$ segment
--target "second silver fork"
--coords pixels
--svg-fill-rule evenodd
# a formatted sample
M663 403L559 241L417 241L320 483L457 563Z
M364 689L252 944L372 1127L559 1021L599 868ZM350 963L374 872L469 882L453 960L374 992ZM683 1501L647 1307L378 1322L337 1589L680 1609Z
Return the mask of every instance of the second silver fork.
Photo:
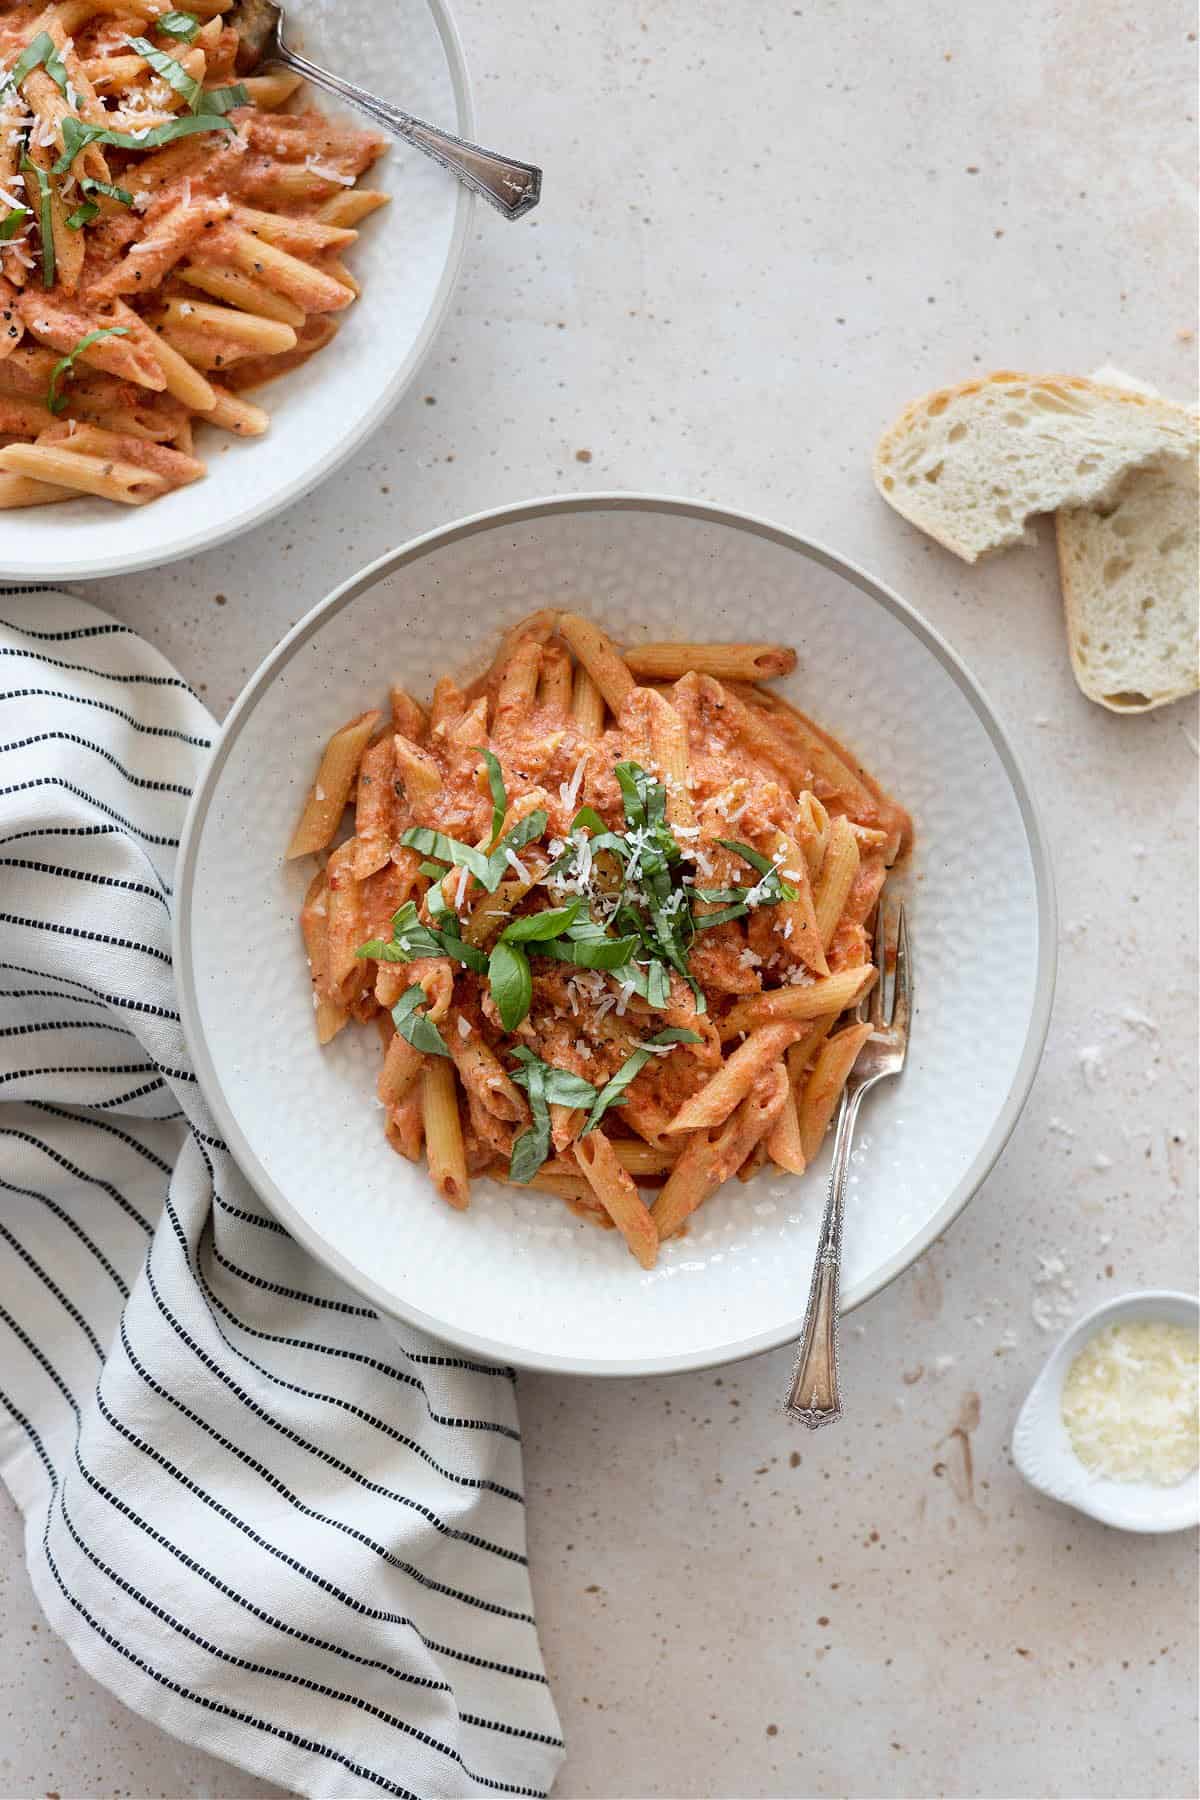
M860 1002L858 1017L872 1026L871 1036L864 1042L843 1090L836 1127L830 1183L819 1235L817 1254L796 1365L784 1409L789 1416L813 1430L842 1417L838 1375L838 1322L843 1216L853 1135L863 1097L881 1080L900 1074L905 1062L912 1008L911 956L903 904L898 908L891 1008L884 1007L887 972L887 910L881 894L877 912L874 958L879 975L868 1001Z

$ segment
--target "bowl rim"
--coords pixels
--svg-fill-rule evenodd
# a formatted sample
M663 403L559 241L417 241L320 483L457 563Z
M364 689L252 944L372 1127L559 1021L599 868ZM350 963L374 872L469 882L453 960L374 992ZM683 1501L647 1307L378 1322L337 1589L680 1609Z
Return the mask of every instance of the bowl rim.
M476 195L457 180L455 215L445 265L428 314L402 365L379 392L355 429L276 493L230 523L214 521L167 545L156 543L139 550L118 548L99 557L54 555L52 547L57 534L49 531L47 555L31 560L9 561L0 549L0 581L41 583L88 581L161 568L184 558L218 548L274 518L335 473L377 429L414 380L442 328L461 275ZM424 0L443 46L455 104L454 135L474 142L476 131L473 91L464 49L447 0Z
M268 686L326 619L333 616L382 579L437 549L502 527L571 512L634 511L681 516L750 533L794 551L847 580L904 624L947 670L985 729L1012 785L1029 845L1036 890L1038 943L1036 984L1026 1037L1008 1095L988 1135L967 1172L924 1226L871 1276L841 1296L841 1312L849 1313L871 1298L914 1263L961 1213L998 1161L1028 1097L1042 1055L1052 1011L1057 965L1057 909L1048 841L1017 751L973 676L939 633L889 587L836 551L760 516L675 496L622 491L544 497L481 511L417 536L348 577L292 627L251 676L227 716L187 811L176 868L172 947L182 1024L200 1088L240 1169L273 1214L309 1253L387 1315L491 1361L548 1373L625 1378L687 1372L724 1366L780 1347L798 1336L800 1325L772 1328L716 1349L616 1361L525 1351L518 1357L502 1341L447 1325L397 1298L334 1249L294 1207L261 1164L235 1120L201 1031L192 957L191 898L203 828L218 777L244 723Z

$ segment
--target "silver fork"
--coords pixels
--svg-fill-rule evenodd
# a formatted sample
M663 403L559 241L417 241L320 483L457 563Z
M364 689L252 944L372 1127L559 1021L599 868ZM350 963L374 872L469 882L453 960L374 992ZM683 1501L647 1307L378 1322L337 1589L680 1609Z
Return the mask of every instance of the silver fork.
M853 1134L864 1095L880 1081L902 1072L907 1051L913 994L910 947L903 904L898 908L892 1003L885 1017L885 989L887 974L887 916L882 894L877 911L874 958L879 975L868 1001L860 1002L856 1016L872 1025L872 1034L863 1045L844 1088L837 1121L831 1174L798 1356L784 1409L788 1416L813 1429L837 1420L842 1414L838 1377L838 1316L843 1213Z
M425 123L358 86L314 64L283 41L283 9L272 0L241 0L227 19L238 32L242 42L237 65L243 73L262 64L280 64L290 68L314 84L356 106L383 127L432 158L512 221L533 209L540 199L542 172L538 167L506 158Z

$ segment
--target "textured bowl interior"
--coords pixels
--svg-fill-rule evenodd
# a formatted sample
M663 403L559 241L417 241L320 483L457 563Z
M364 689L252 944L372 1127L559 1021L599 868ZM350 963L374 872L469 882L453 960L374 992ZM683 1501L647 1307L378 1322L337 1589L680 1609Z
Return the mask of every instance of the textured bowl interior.
M802 1179L773 1174L726 1186L643 1274L615 1235L581 1223L553 1197L479 1181L466 1216L436 1199L423 1169L400 1160L386 1144L373 1090L379 1051L374 1029L348 1029L324 1053L317 1048L296 915L310 871L280 856L326 737L350 715L385 701L393 678L426 697L438 673L478 670L506 624L530 609L559 602L594 615L619 639L780 639L798 646L801 666L784 690L850 744L913 811L918 851L905 879L915 953L917 1007L908 1071L866 1103L855 1153L845 1250L846 1301L853 1305L913 1259L977 1186L1015 1120L1041 1049L1052 983L1052 900L1030 844L1031 816L981 700L948 656L902 606L855 584L790 535L680 503L604 500L536 504L436 534L323 603L272 656L240 699L190 821L182 867L179 951L186 1017L202 1080L250 1177L307 1243L384 1306L460 1343L528 1365L628 1374L729 1360L794 1335L803 1306L829 1154Z
M459 265L471 200L459 183L425 156L397 142L367 178L392 194L392 204L364 224L347 260L363 283L363 297L342 316L338 337L317 358L256 395L272 414L267 438L241 441L209 427L197 429L197 454L209 463L207 478L144 508L128 509L85 497L44 508L5 513L0 539L0 577L86 579L156 565L234 536L312 488L378 423L412 377L441 319ZM462 60L442 0L391 0L385 9L372 0L288 0L289 38L320 64L462 135L471 136L470 103ZM327 95L313 95L323 111L368 123Z

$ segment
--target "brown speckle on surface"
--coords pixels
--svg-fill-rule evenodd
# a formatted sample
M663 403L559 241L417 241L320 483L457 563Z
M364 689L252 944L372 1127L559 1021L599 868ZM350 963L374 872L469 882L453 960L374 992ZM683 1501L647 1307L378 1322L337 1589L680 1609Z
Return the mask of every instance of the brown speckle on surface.
M214 603L218 606L223 606L227 604L227 597L224 593L219 593L214 596Z
M794 1468L799 1467L802 1459L798 1451L793 1450L790 1454L789 1459L789 1467Z
M766 1726L766 1736L773 1737L778 1734L778 1725L771 1723Z
M580 463L586 464L592 462L592 452L588 449L580 449L575 452L575 460Z

